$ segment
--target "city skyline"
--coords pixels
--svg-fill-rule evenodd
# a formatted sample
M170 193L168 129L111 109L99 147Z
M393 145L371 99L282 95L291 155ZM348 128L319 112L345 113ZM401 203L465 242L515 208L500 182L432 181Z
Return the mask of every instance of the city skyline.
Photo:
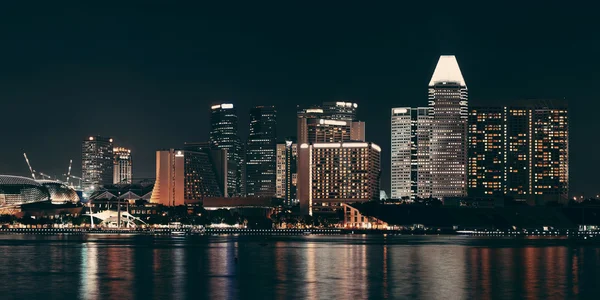
M311 12L315 23L301 29L293 25L295 19L285 20L278 18L280 26L265 31L259 24L238 28L247 19L241 11L219 22L224 27L212 34L201 26L198 15L178 15L179 20L169 17L163 31L174 34L158 35L142 26L125 26L132 23L149 24L146 15L156 7L137 12L125 7L126 15L108 19L109 11L93 14L83 8L67 10L65 18L40 29L20 25L33 19L8 16L7 21L22 31L8 35L4 55L6 63L0 74L4 80L1 95L8 103L8 109L18 113L1 120L3 128L18 124L22 130L6 133L4 139L12 141L0 151L0 168L5 174L28 175L27 167L20 157L25 149L36 168L52 175L65 174L69 160L78 161L78 141L89 135L111 135L136 155L135 178L153 177L154 150L180 145L183 141L207 141L206 107L214 103L233 103L239 108L240 124L248 124L247 110L253 105L275 105L281 117L278 139L295 134L293 115L297 106L328 101L348 101L360 104L359 119L366 121L367 137L383 148L382 166L389 166L389 108L421 106L428 92L421 87L428 82L439 54L454 54L459 58L463 75L469 80L470 106L509 105L522 99L565 99L570 102L571 136L570 190L576 195L584 191L588 197L598 193L592 178L600 163L596 158L584 159L576 153L584 153L588 144L587 133L600 130L600 126L591 115L596 107L595 100L586 108L578 103L589 102L588 90L599 77L587 63L598 44L596 40L588 41L589 26L583 26L584 17L572 22L558 24L539 19L534 28L524 29L519 24L530 21L531 14L522 13L539 8L527 3L521 12L512 12L514 22L508 25L498 21L504 19L506 10L500 9L482 16L470 8L458 14L469 18L456 17L449 12L434 12L427 18L420 14L392 22L387 12L375 19L372 9L363 11L351 6L344 8L351 16L365 16L374 21L319 32L335 7L326 5L323 13ZM46 119L49 113L62 121L45 128L24 121L26 111L30 119ZM74 26L65 26L80 18L74 16L76 12L91 17L79 27L92 32L82 37ZM107 116L120 111L141 116L126 122L109 122ZM59 39L55 45L36 30L58 33ZM389 170L383 167L382 187L389 191ZM198 37L185 42L178 33L195 32ZM76 48L68 40L74 36L81 37ZM404 23L414 24L418 31L410 32ZM73 174L81 174L81 166L73 164ZM243 52L234 41L247 41ZM139 40L129 40L130 34L147 37ZM218 18L207 16L206 23L216 23ZM563 11L542 8L558 16ZM184 20L191 21L189 28L183 28ZM130 28L127 35L116 28ZM474 21L482 22L483 26L471 26ZM146 49L141 57L140 52L127 49ZM401 7L392 6L389 14ZM342 16L335 14L333 22Z

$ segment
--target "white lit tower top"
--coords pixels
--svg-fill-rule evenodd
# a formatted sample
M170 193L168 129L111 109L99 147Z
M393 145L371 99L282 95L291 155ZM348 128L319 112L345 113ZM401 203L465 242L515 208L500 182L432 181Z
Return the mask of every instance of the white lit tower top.
M429 83L429 103L431 118L432 133L431 140L431 160L432 196L438 198L466 196L467 136L468 98L467 87L455 56L451 55L441 55Z

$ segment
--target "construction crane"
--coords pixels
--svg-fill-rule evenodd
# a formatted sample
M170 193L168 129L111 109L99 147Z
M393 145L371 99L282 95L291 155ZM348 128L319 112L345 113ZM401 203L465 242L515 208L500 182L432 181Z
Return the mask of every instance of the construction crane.
M51 176L41 172L38 172L38 174L44 178L51 180L53 180L53 178Z
M68 187L70 184L71 171L72 163L72 158L69 163L68 172L66 176L66 183Z
M82 178L74 175L70 175L70 179L71 178L79 180L79 186L77 187L81 188L82 184L83 181L87 181ZM65 174L64 174L65 176L67 175Z
M27 156L26 153L23 153L25 159L31 173L32 178L36 181L35 172L32 168L29 161Z

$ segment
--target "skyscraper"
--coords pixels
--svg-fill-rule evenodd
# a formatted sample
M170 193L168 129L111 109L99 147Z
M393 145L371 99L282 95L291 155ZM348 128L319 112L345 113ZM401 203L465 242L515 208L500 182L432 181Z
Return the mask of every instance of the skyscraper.
M297 145L294 138L288 138L282 143L277 143L277 163L276 197L284 200L285 205L291 206L297 198L296 193L297 160Z
M242 192L242 178L243 150L241 141L238 134L238 117L233 104L226 103L211 106L211 129L209 137L210 143L212 149L227 149L228 159L232 162L228 171L228 196L239 196Z
M569 174L568 112L566 106L536 101L524 101L522 106L504 107L485 107L473 108L469 115L469 196L491 196L507 195L519 200L526 201L532 204L541 204L551 201L566 202L568 197Z
M82 174L83 182L82 184L85 191L89 191L103 185L108 185L113 183L113 139L108 137L96 136L91 136L82 142Z
M507 155L505 152L505 124L506 116L504 107L490 107L488 108L475 108L471 109L469 114L468 155L468 195L475 197L504 195L505 179L504 175L506 166L505 159ZM512 163L511 166L517 166L521 160ZM525 161L526 157L520 157Z
M422 198L427 198L431 196L431 172L430 155L431 119L428 107L422 107L416 108L404 107L404 108L392 108L391 133L391 198L396 199L408 198L413 199L417 197Z
M356 112L358 104L349 102L326 102L321 106L315 106L305 109L298 110L298 144L307 143L319 143L340 142L356 140L364 141L365 137L365 123L356 120Z
M467 88L455 56L441 56L435 69L429 84L429 103L432 129L431 142L431 162L432 196L436 198L467 196L467 133L468 99Z
M274 197L276 193L276 147L277 143L276 124L276 111L274 106L258 106L250 109L250 118L249 135L246 147L246 195L256 197Z
M113 168L113 184L132 184L132 163L131 150L121 147L114 147L113 150L114 159Z

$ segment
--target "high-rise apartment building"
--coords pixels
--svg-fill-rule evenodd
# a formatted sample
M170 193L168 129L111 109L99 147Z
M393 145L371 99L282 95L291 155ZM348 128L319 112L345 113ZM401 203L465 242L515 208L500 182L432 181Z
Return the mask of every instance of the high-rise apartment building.
M276 197L284 200L284 205L291 206L297 198L296 194L297 164L297 145L294 138L288 138L282 143L277 143L277 156L276 189Z
M89 191L101 186L108 185L113 183L113 139L108 137L96 136L91 136L82 142L82 174L83 182L82 184L85 191Z
M114 159L113 168L113 184L132 184L132 163L131 150L121 147L114 147L113 150Z
M276 111L274 106L258 106L250 109L250 118L249 135L246 147L246 195L252 197L274 197L276 193L276 147L277 143L276 124Z
M569 166L568 145L568 112L566 106L533 102L529 101L524 106L504 107L485 107L473 108L469 113L469 196L494 196L505 195L534 204L542 204L549 201L567 202L568 196Z
M468 107L468 95L467 88L455 56L441 56L435 69L429 84L429 103L431 119L431 164L432 196L438 198L467 196L467 129Z
M474 108L470 110L468 121L469 126L468 139L468 195L475 197L504 195L505 178L504 176L506 164L504 159L507 154L505 152L505 112L503 107L490 108ZM521 161L526 162L526 157L521 157L519 162L515 162L516 167Z
M238 117L233 104L227 103L211 106L211 129L209 137L209 141L212 149L226 149L228 157L231 163L232 168L228 170L228 196L238 196L242 194L243 179L242 178L242 168L244 159L243 154L243 149L241 141L238 134Z
M391 132L391 195L392 199L421 198L427 198L431 196L431 171L430 154L431 120L428 107L412 108L408 107L392 109Z
M302 214L325 213L331 213L341 208L341 203L349 203L370 201L379 199L380 161L380 147L372 143L360 142L347 142L343 143L329 143L301 144L298 150L298 167L297 190Z
M204 197L223 197L227 182L227 176L218 176L215 170L220 166L215 166L211 161L210 156L204 152L200 152L171 149L156 152L156 179L150 202L157 203L168 206L177 206L201 202ZM227 174L223 169L219 174Z

